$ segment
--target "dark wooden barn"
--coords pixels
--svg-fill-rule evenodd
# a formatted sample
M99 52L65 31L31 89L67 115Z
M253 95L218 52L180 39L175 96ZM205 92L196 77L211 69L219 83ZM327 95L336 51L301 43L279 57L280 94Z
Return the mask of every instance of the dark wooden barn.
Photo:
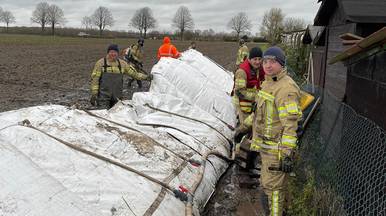
M342 39L344 34L349 34L365 38L384 27L386 23L386 0L318 0L321 4L314 21L314 26L309 27L306 32L303 43L312 44L313 75L315 84L323 89L323 103L325 104L321 122L321 134L323 138L328 138L330 130L336 122L339 104L346 101L347 92L353 84L353 80L347 77L348 71L352 70L352 66L346 67L341 61L334 64L328 64L334 57L348 49L352 45L344 45ZM353 96L350 100L354 100Z
M359 41L354 45L332 59L328 64L333 64L337 62L342 61L347 69L346 93L345 102L353 108L358 113L370 119L378 125L386 130L386 26L384 28Z

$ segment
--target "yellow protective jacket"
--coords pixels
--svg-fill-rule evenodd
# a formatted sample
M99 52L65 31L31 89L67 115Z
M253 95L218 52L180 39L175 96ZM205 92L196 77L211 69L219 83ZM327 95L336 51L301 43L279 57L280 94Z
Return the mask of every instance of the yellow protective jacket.
M297 134L298 122L302 116L302 114L299 103L300 97L300 90L296 83L287 74L286 70L284 70L274 77L266 75L260 91L257 95L256 100L257 105L253 121L253 139L251 145L251 150L263 151L269 153L276 154L280 160L282 154L289 155L296 146L297 148Z
M107 62L106 72L109 73L121 73L126 74L138 80L146 80L148 77L148 75L143 74L136 71L136 69L132 66L126 63L124 60L118 59L114 61L110 61L107 56L106 58ZM103 72L104 72L104 58L101 58L101 59L97 61L92 72L91 77L91 93L94 95L98 94L99 90L99 82ZM118 61L120 62L121 68L120 70Z
M125 52L125 56L128 56L126 55L131 54L131 56L136 62L141 63L142 63L143 59L143 53L141 47L137 44L133 44L135 45L132 45L128 48L127 48ZM131 53L128 53L129 52Z
M237 66L244 62L244 61L247 57L248 59L249 51L248 47L244 44L242 45L241 45L238 51L237 55L236 64Z
M253 101L255 98L257 93L257 89L255 87L251 88L247 88L247 76L245 71L241 69L238 69L235 74L235 83L234 92L239 92L243 95L244 99L244 100ZM233 101L235 106L239 109L244 112L249 113L251 112L251 104L253 103L247 102L240 102L240 100L236 94L234 94L233 97ZM242 104L242 103L246 103L247 104Z

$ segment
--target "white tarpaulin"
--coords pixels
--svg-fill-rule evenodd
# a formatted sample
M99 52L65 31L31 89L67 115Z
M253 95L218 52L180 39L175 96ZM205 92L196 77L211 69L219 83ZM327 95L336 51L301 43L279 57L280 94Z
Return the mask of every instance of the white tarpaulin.
M136 215L185 215L186 202L176 197L172 190L188 190L187 194L191 193L200 176L200 172L205 173L193 196L193 211L197 216L214 190L216 183L227 167L227 161L214 155L209 155L204 167L204 155L214 151L226 157L230 156L230 142L236 122L235 112L229 94L233 84L232 75L215 64L194 49L184 52L180 60L163 58L153 67L154 78L149 92L135 93L132 100L119 102L111 110L99 110L89 111L56 105L38 106L0 113L0 215L8 216L13 215Z

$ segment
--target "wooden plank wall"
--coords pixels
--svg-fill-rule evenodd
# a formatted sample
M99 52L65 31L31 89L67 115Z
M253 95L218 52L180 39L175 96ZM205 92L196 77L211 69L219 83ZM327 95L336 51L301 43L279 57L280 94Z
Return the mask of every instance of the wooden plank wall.
M386 51L382 51L374 55L352 63L349 62L348 68L347 89L346 93L347 95L347 103L354 108L356 112L370 119L385 130L386 130L386 63Z

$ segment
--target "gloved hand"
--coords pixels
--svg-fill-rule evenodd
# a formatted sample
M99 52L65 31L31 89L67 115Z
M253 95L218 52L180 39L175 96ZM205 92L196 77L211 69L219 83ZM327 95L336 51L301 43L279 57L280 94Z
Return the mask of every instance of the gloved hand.
M143 63L138 63L138 65L141 67L139 68L143 68Z
M153 80L154 76L153 78L153 74L148 74L148 76L147 80L149 81Z
M90 99L90 103L94 106L97 106L97 95L95 94L93 94Z
M253 114L256 110L257 105L256 102L253 102L252 105L251 111Z
M280 168L282 172L286 173L290 173L292 172L294 167L294 163L293 159L289 156L285 156L283 157L285 158L281 159L280 164Z
M239 99L244 99L245 97L244 96L240 91L236 90L235 93Z

